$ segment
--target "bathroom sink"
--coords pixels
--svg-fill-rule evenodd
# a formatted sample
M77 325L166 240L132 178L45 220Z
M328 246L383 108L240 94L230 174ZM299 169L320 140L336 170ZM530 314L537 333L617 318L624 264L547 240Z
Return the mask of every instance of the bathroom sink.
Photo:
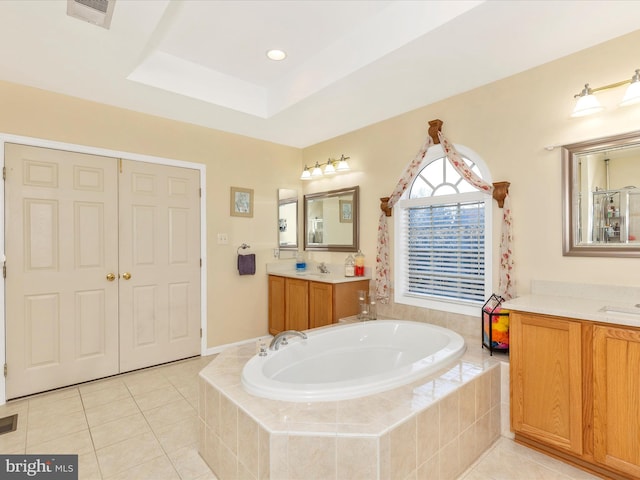
M605 313L607 316L611 316L613 317L640 320L640 307L635 306L635 307L606 306L605 306L598 311Z

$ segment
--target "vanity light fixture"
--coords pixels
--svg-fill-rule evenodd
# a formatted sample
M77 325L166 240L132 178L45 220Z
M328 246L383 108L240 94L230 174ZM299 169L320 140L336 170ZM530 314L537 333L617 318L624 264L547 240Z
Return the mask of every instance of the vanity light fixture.
M316 179L326 175L331 175L351 170L347 161L350 157L346 157L342 154L339 160L329 158L326 163L320 163L316 162L315 166L311 169L305 165L305 167L300 177L301 180L307 180ZM324 171L321 169L324 165Z
M314 178L320 177L324 174L323 173L318 162L316 162L315 166L311 172L311 177Z
M640 103L640 69L636 69L634 74L622 100L619 106L625 106L637 103Z
M324 175L332 175L336 173L336 169L331 159L329 159L324 169Z
M591 88L586 83L584 89L578 94L574 95L577 101L571 116L576 117L584 116L596 113L604 109L593 93L619 87L624 85L628 85L627 90L619 106L626 106L640 102L640 69L636 69L634 74L630 80L626 80L595 88Z
M305 166L305 168L302 173L300 179L303 180L310 180L311 178L311 173L308 168L308 167Z
M342 154L340 160L339 158L338 164L335 170L339 172L348 171L350 168L347 162L347 159L351 158L350 157L346 157Z

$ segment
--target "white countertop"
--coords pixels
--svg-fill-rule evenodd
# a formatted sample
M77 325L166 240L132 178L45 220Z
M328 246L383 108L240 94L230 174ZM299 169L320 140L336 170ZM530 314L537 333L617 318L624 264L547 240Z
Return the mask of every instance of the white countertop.
M307 262L307 269L301 272L296 271L294 262L282 262L278 263L267 264L266 271L268 275L273 275L325 283L332 283L332 284L353 282L371 279L367 268L365 268L365 276L355 277L344 277L344 266L335 264L326 264L330 273L321 273L318 269L318 264L315 262Z
M506 309L551 315L611 324L640 327L640 297L640 288L623 286L570 284L558 282L548 282L532 282L532 293L506 301L502 306Z

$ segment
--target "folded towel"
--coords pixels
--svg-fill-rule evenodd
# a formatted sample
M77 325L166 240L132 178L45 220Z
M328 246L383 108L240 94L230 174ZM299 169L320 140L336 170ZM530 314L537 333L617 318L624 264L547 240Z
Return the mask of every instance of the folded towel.
M237 263L238 271L240 275L254 275L256 270L255 261L255 254L251 254L241 255L239 253Z

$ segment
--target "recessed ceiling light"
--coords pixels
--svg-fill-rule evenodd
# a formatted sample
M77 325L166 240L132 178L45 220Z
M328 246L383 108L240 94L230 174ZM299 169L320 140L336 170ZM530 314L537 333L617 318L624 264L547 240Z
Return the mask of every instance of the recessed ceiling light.
M268 51L267 52L266 54L269 59L276 61L279 61L285 59L287 55L284 51L276 49L273 49Z

